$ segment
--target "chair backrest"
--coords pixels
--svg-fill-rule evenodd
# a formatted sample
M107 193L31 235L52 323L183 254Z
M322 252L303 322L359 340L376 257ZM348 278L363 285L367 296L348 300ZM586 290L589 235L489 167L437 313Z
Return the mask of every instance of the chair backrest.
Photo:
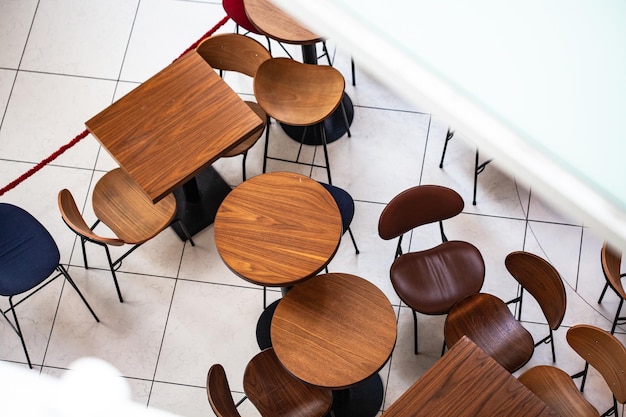
M89 240L115 246L121 246L125 243L117 238L113 238L103 237L93 232L86 223L76 204L73 196L69 190L63 189L58 194L58 206L64 222L78 235Z
M289 416L296 417L322 417L327 415L332 404L332 393L329 389L325 389L307 384L291 375L279 361L272 347L262 351L250 360L244 372L244 390L248 398L252 402L263 417Z
M566 294L564 285L561 277L557 270L549 263L544 259L532 253L521 251L509 253L505 260L505 265L507 269L511 274L520 284L528 292L537 300L552 330L556 330L560 325L564 317L566 309Z
M449 188L436 185L420 185L406 190L394 197L387 205L379 217L378 232L382 239L389 240L400 236L416 227L427 224L444 220L455 216L462 212L464 205L462 197L455 191Z
M569 344L583 359L600 373L608 385L617 401L622 404L626 403L626 349L622 343L614 336L608 332L594 326L583 324L572 326L567 332L566 337Z
M224 9L227 14L235 23L243 28L248 31L253 33L260 34L259 30L251 23L246 14L243 0L223 0L222 3Z
M214 364L209 370L207 375L206 388L208 400L217 417L241 417L233 400L228 381L223 366L219 364Z
M262 63L271 57L269 51L256 40L246 36L238 34L220 34L209 37L204 40L197 46L196 51L209 65L215 69L238 72L253 77L256 75L257 70Z
M609 284L622 298L626 299L626 292L622 284L620 272L621 264L621 252L609 246L608 242L604 242L601 251L601 262L603 271L606 279Z

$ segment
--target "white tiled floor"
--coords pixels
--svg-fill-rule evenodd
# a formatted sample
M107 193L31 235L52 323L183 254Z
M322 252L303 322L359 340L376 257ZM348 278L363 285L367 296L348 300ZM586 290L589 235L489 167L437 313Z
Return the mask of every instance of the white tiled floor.
M90 135L45 168L1 197L0 201L16 204L30 211L50 230L70 271L103 322L95 323L72 291L57 283L18 308L35 371L59 377L78 357L95 356L109 361L127 378L137 402L187 416L212 416L204 390L206 372L212 363L223 363L237 399L242 396L242 375L246 362L257 352L255 325L262 308L262 290L237 278L223 265L215 248L212 226L195 236L196 247L182 243L170 228L142 247L124 262L118 276L126 301L120 305L99 248L88 248L93 269L85 270L75 235L63 224L56 206L56 193L62 188L71 189L89 221L93 220L89 196L94 181L116 164ZM479 178L478 206L471 206L474 148L463 140L461 131L450 144L444 168L438 168L447 122L398 98L357 66L357 87L350 86L349 53L337 49L335 66L344 73L355 112L351 138L344 137L329 146L334 183L348 190L356 201L356 216L351 226L362 252L357 256L346 236L330 266L330 271L354 273L372 281L386 293L398 312L398 340L391 359L381 371L386 390L383 411L441 355L443 317L420 316L420 355L413 355L411 311L400 304L387 277L395 245L378 238L376 221L385 204L400 191L418 184L442 184L458 190L467 203L463 214L447 222L447 236L472 242L482 251L488 268L484 289L506 300L512 298L518 288L504 267L504 257L511 251L524 249L549 259L561 273L568 288L568 310L562 327L556 333L557 365L571 374L582 369L583 362L568 346L564 337L569 326L586 322L608 329L618 299L610 293L601 306L596 302L604 282L599 262L600 239L584 226L551 209L517 181L503 174L493 162ZM0 0L0 186L9 183L84 130L85 121L178 57L225 15L219 1L186 0ZM0 360L26 362L18 339L3 320L0 324ZM602 412L610 406L610 392L602 380L593 370L584 394ZM522 320L536 338L548 331L538 308L529 300ZM218 161L214 166L233 187L241 181L240 158ZM435 245L438 230L427 227L411 236L411 250ZM248 176L261 172L263 140L259 142L248 156ZM226 80L244 98L251 98L251 83L228 74ZM273 151L282 153L293 144L272 124ZM539 346L528 366L551 363L548 346ZM269 170L296 170L296 166L270 162ZM257 415L248 401L240 409L243 415ZM219 32L232 32L235 26L229 21ZM325 181L325 172L314 170L314 177ZM273 53L283 51L274 43Z

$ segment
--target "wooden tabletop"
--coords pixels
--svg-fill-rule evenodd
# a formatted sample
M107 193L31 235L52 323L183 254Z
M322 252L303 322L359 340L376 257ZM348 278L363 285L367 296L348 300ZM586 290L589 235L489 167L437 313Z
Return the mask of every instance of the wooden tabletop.
M281 42L301 45L308 44L314 44L322 40L322 38L301 25L301 24L276 6L270 0L244 0L244 5L248 18L257 29L269 37Z
M468 338L464 336L383 413L384 417L407 417L445 415L474 417L479 416L501 416L514 417L557 416L550 408L507 371Z
M272 319L271 336L273 347L280 361L293 375L313 385L336 389L348 388L375 374L387 361L394 347L396 338L396 315L390 302L380 289L365 279L353 275L341 273L332 273L317 276L295 286L279 302Z
M263 124L261 120L195 51L191 51L86 122L87 128L117 162L146 193L153 202L157 202L187 181L213 162L226 151L232 148Z
M337 250L343 230L341 216L333 198L321 184L303 175L285 172L274 172L259 175L244 182L230 192L219 207L214 224L215 241L219 254L228 267L241 278L256 284L266 286L289 286L314 276L326 266Z

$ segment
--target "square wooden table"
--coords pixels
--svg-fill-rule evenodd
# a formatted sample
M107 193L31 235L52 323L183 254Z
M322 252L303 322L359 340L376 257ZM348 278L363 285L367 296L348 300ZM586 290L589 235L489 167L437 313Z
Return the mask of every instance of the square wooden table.
M192 234L212 223L217 209L230 188L210 165L223 154L255 132L262 126L262 121L194 50L187 53L120 99L86 122L87 128L117 162L146 193L154 203L174 191L177 198L178 215Z
M467 337L464 336L383 413L385 417L407 417L447 415L454 416L494 416L523 417L554 416L558 415L553 410Z

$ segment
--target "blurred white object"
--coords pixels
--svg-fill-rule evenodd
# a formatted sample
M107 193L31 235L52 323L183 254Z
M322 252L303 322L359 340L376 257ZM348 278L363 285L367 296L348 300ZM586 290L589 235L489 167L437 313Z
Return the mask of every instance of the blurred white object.
M132 402L129 386L118 370L105 361L95 358L82 358L70 365L70 371L66 371L61 379L38 373L23 366L0 362L0 401L2 405L3 415L15 417L113 417L139 416L156 417L176 417L172 414Z

